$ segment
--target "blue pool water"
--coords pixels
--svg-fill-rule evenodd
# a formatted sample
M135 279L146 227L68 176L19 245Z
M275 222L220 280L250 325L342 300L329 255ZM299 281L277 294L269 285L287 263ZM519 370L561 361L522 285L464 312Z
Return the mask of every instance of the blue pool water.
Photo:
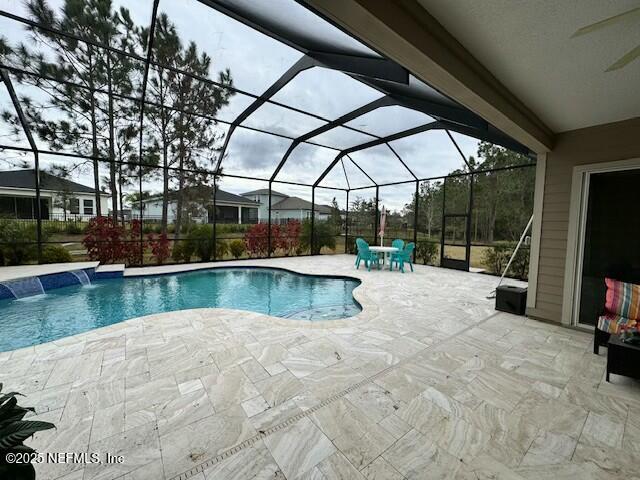
M51 290L45 294L17 300L0 300L0 352L49 341L149 314L193 308L214 307L247 310L281 317L314 321L344 318L357 314L361 309L351 293L360 282L352 279L301 275L281 270L261 268L221 268L166 275L99 280L88 286L77 285Z

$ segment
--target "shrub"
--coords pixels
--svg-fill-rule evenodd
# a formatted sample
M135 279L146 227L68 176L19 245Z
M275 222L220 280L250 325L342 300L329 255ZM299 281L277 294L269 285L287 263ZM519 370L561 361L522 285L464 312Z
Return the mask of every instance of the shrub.
M489 247L484 253L483 258L483 262L490 272L497 275L501 275L508 263L516 246L515 242L496 242L493 246ZM507 276L526 280L528 276L529 258L529 247L522 245L518 251L507 273Z
M55 225L54 222L44 221L42 223L42 232L44 237L48 238L55 234L61 232L59 231L64 231L64 228L61 230L59 226ZM34 229L34 236L37 228L37 225Z
M125 234L125 242L123 250L123 258L128 265L142 265L142 252L145 247L145 242L141 242L141 229L142 225L140 220L131 220L128 232L128 236Z
M483 255L483 263L490 272L494 274L500 275L506 266L509 260L512 251L511 246L508 242L497 242L492 246L487 248Z
M311 220L305 220L302 226L301 245L305 250L310 250L312 255L318 255L323 247L334 249L336 245L335 238L329 223L325 221L315 221L314 226L313 245L311 245Z
M170 256L170 242L166 234L163 233L156 237L152 234L149 234L147 240L152 253L152 256L158 265L162 265Z
M267 256L268 248L269 225L264 223L254 224L245 234L244 238L246 249L250 256L261 257ZM271 249L272 254L277 246L280 235L280 227L277 225L271 225L271 234L272 236Z
M244 224L231 223L229 224L218 224L215 230L219 233L244 233L251 229L252 225Z
M422 259L423 265L431 265L435 264L436 257L438 252L438 245L436 242L428 241L419 241L416 246L416 259Z
M229 252L229 247L226 241L220 240L219 239L216 243L216 259L223 259Z
M35 223L25 223L12 220L0 220L0 248L2 251L2 256L7 265L20 265L37 259L37 247L35 243L37 240L37 227ZM47 232L43 229L42 241L47 239Z
M172 252L172 257L174 261L178 262L182 262L189 263L194 253L192 246L189 242L185 241L180 241L175 243Z
M104 264L123 260L130 265L139 265L141 262L141 249L145 247L140 243L140 234L141 224L139 220L135 220L131 221L129 229L127 230L111 217L95 217L89 222L82 242L86 249L91 260L96 260Z
M517 278L524 280L528 280L528 274L530 255L530 250L528 246L523 245L522 244L511 265L509 273Z
M246 247L244 241L237 239L238 240L233 240L229 245L229 249L232 256L236 259L237 259L242 256L245 252L246 251Z
M98 261L101 263L111 263L122 258L124 246L122 240L124 232L124 228L115 222L109 217L95 217L90 221L82 242L88 253L89 259Z
M277 247L281 248L286 256L296 253L299 249L300 243L301 223L297 220L289 220L283 228L279 230L280 235L277 241Z
M204 261L210 261L213 255L212 241L213 231L212 226L204 224L202 225L192 225L187 235L186 242L190 251Z
M70 252L63 247L59 245L48 245L43 248L42 253L42 263L47 264L72 262L73 260Z
M64 230L66 234L75 235L82 234L83 232L83 228L76 222L72 221L68 221L65 226Z

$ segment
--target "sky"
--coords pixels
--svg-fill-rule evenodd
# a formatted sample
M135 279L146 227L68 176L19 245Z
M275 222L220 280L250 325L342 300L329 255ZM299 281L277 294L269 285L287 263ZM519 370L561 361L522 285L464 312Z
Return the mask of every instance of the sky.
M211 78L215 78L219 70L230 69L235 88L257 95L262 93L303 55L299 52L228 17L194 0L160 0L159 11L168 15L185 44L192 41L212 58ZM379 92L340 72L316 67L300 74L273 97L274 101L307 111L330 120L380 97ZM231 137L223 166L224 173L269 178L291 141L239 127ZM295 149L278 176L277 180L313 183L341 149L369 141L375 137L339 127L311 140L334 148L302 144ZM391 146L419 178L442 176L463 166L462 158L444 131L432 131L392 142ZM355 163L379 183L409 180L413 178L388 147L384 145L354 153L350 158L338 163L321 184L343 188L347 186L346 171L350 188L371 185L371 181L361 173ZM296 137L324 124L322 120L267 103L247 119L242 125ZM397 106L380 109L353 120L348 125L376 135L386 135L433 121L427 115ZM398 210L410 201L414 185L381 188L381 200L389 209ZM136 24L149 26L152 4L151 0L114 0L114 7L127 6ZM292 0L255 0L268 3L285 19L309 18L309 12ZM368 48L316 17L310 26L320 35L328 35L361 50ZM231 120L252 102L252 97L236 93L218 115L220 119ZM222 189L235 193L266 187L267 183L225 177L220 185ZM27 39L23 26L0 17L0 32L13 44ZM453 134L466 157L476 155L478 140L461 135ZM274 184L274 189L311 200L311 188ZM0 0L0 9L23 16L26 12L22 0ZM317 189L318 203L328 203L335 195L338 202L344 203L345 192ZM0 125L0 143L27 146L26 139L8 136L7 125ZM74 180L92 186L91 168L78 168ZM157 193L162 189L160 179L145 179L145 188ZM0 85L0 110L11 106L4 88ZM6 160L16 156L14 152L0 152L0 168L6 169ZM38 93L18 85L18 93L44 100ZM60 163L60 158L43 156L41 163L44 168L55 162ZM352 193L351 198L373 196L373 189ZM52 6L59 7L63 0L49 0ZM219 124L220 131L224 133L228 127Z

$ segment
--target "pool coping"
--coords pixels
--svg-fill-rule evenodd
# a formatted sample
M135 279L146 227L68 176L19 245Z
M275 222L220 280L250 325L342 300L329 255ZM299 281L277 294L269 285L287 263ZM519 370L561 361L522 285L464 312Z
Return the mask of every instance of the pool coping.
M0 283L13 281L28 278L63 273L80 270L93 269L95 270L101 266L98 261L91 261L87 262L73 262L37 265L4 266L0 268Z

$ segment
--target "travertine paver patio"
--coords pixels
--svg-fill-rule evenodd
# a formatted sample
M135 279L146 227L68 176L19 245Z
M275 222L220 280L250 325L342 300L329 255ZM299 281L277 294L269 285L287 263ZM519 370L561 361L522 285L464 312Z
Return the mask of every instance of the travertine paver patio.
M278 319L254 313L212 309L173 312L136 319L39 346L0 354L0 379L9 389L26 392L25 404L35 405L39 418L57 423L57 430L39 433L30 443L42 452L106 452L125 456L123 465L39 464L38 479L250 479L255 478L306 479L499 478L503 479L624 478L640 477L640 387L636 383L614 375L610 384L604 382L605 355L593 356L589 334L493 311L492 301L485 298L497 283L493 277L421 266L413 273L354 270L352 256L333 256L249 261L240 264L272 265L302 272L355 275L364 282L354 293L365 309L358 316L342 321L311 323Z

